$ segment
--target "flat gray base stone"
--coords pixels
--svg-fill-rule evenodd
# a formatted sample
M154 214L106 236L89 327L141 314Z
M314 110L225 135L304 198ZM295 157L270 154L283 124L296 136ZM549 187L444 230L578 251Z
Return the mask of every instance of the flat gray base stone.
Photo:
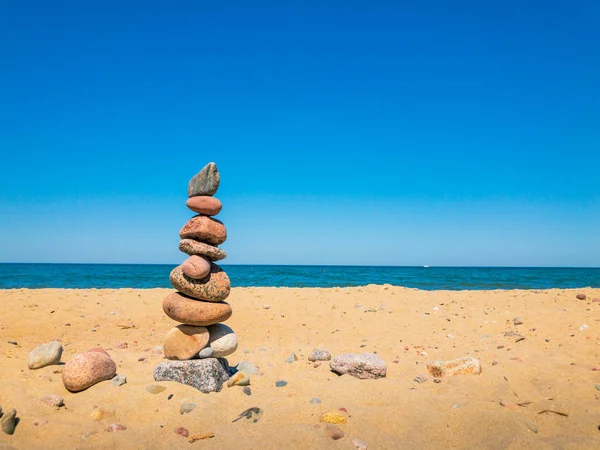
M229 378L229 370L228 361L224 358L205 358L207 359L180 361L169 361L159 364L154 371L154 377L155 381L173 381L193 387L204 393L215 392L221 391L223 385Z

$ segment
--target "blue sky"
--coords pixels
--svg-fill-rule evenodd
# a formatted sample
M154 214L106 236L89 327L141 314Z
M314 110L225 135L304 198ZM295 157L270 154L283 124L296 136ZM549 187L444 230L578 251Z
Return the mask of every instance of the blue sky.
M179 229L191 215L185 206L188 179L209 161L216 161L223 179L217 196L225 203L219 218L228 226L227 263L406 265L489 265L600 266L600 4L596 1L435 1L413 2L235 2L66 2L0 1L0 262L101 262L178 263L184 258L177 248Z

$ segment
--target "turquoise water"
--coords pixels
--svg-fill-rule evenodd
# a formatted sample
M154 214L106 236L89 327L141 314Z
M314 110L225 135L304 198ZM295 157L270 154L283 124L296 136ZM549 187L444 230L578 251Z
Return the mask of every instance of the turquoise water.
M429 290L442 289L457 290L506 289L532 289L600 287L600 268L492 268L470 267L430 267L316 266L238 265L224 265L233 286L342 287L372 284L387 284ZM153 288L157 287L170 288L169 275L174 265L94 264L0 264L0 288Z

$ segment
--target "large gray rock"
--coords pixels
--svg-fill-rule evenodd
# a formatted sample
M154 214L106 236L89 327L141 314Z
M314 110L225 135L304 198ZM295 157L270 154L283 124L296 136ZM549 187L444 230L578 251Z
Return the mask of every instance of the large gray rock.
M38 369L50 365L55 365L59 363L62 355L63 348L61 343L57 341L53 341L48 343L41 344L28 354L28 365L29 369Z
M218 392L222 389L223 383L229 379L229 369L227 360L223 358L208 358L204 359L183 361L170 361L159 364L154 371L154 377L155 381L173 381L193 387L204 393L214 392Z
M336 357L330 361L330 368L335 372L342 375L344 374L348 374L360 379L369 379L382 378L386 376L386 365L384 361L376 355L372 353L364 353L362 354L343 354Z
M191 179L188 185L188 197L201 196L212 196L217 192L220 181L220 175L216 165L214 162L210 162L197 174Z

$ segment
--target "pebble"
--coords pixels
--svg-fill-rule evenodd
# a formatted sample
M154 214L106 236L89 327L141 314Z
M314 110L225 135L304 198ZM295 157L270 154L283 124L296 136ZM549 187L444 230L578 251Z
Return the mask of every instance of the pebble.
M222 209L222 205L221 201L214 197L210 196L195 196L190 198L186 202L186 206L191 210L197 213L210 216L214 216L219 214Z
M320 421L323 422L333 424L343 424L347 422L347 418L345 414L342 412L338 410L339 411L332 411L325 413L321 416Z
M88 438L93 435L97 433L97 432L92 430L88 430L88 431L83 432L80 437L80 440L83 442L87 441Z
M384 361L379 357L373 353L365 353L361 354L343 354L336 357L330 361L330 368L335 372L342 375L345 373L360 379L373 379L385 377L387 369Z
M535 433L538 433L538 429L536 425L533 423L528 421L524 421L525 424L529 430Z
M48 420L44 419L36 419L33 423L34 426L43 426L48 424Z
M519 406L514 402L505 400L502 400L499 402L501 406L506 407L506 408L514 411L518 411L519 410Z
M259 373L259 368L253 364L249 362L245 361L242 361L235 367L238 372L244 372L250 375L254 375Z
M202 242L197 241L193 239L182 239L179 243L179 249L180 251L189 255L200 255L205 256L212 261L216 261L221 260L226 258L226 252L219 248Z
M186 438L189 436L189 431L186 429L182 427L178 427L173 431L177 434Z
M191 179L188 184L188 197L203 196L212 196L217 192L220 181L220 175L216 165L214 162L210 162L195 175Z
M365 441L358 439L353 439L353 441L352 442L356 449L361 450L367 450L367 444Z
M427 364L427 368L430 374L435 377L447 376L463 374L481 374L481 367L478 359L471 357L463 357L454 360L446 361L434 361Z
M121 424L117 424L116 423L109 425L106 429L107 432L113 432L122 431L127 429L127 427Z
M181 405L180 410L180 414L182 415L187 414L191 412L195 409L197 405L194 403L185 403Z
M277 382L276 380L275 386L278 387L283 387L287 385L288 384L287 381L283 380L278 380Z
M266 304L261 307L266 310L267 310L271 308L272 307L268 304Z
M331 354L329 351L322 349L314 349L310 355L309 354L308 360L312 362L321 361L327 361L331 360Z
M100 408L95 408L90 415L91 418L96 421L100 421L106 419L104 418L113 417L115 414L115 410L111 408L106 408L98 407Z
M128 343L126 342L119 342L121 343L117 343L115 346L116 349L127 349L128 347Z
M167 359L174 360L189 360L196 356L209 343L209 333L207 327L184 325L178 325L168 331L163 341L163 347L164 355Z
M585 300L587 298L586 294L580 293L576 295L576 298L580 300Z
M338 426L330 424L327 424L325 428L325 434L329 437L334 440L337 440L343 438L345 434L344 433Z
M48 343L41 344L28 354L28 365L29 369L38 369L46 366L59 364L63 350L62 344L56 340Z
M16 413L17 413L15 409L8 409L2 416L0 420L0 424L2 429L4 433L10 435L14 434L15 429L17 424Z
M18 342L14 340L10 339L7 342L10 344L14 345L18 345Z
M64 406L64 402L63 398L58 395L57 395L51 394L53 395L47 395L41 398L41 402L49 406L59 408L62 406Z
M209 347L205 347L205 348L201 350L198 354L198 358L202 359L207 358L213 357L215 352L213 348Z
M150 385L146 386L146 389L149 393L154 394L158 394L166 390L166 387L161 385L155 384Z
M518 317L515 317L513 320L513 325L517 326L518 325L522 325L523 323L522 319Z
M210 335L208 344L214 351L214 357L220 358L233 354L237 348L238 344L236 335L230 327L221 323L218 323L207 327Z
M320 398L316 397L315 397L310 400L310 404L321 404L322 402Z
M249 386L245 386L242 388L242 392L247 395L250 396L251 394L251 390Z
M180 230L179 235L181 239L192 239L207 243L207 244L216 246L225 242L227 238L227 232L223 223L216 219L206 216L198 215L191 218Z
M120 386L127 383L127 381L126 376L122 375L116 375L111 381L111 385L116 386Z
M210 262L205 258L201 256L197 255L191 255L182 263L181 268L183 273L187 276L191 278L200 280L206 277L210 272Z
M198 300L213 302L221 302L229 296L231 287L230 280L225 271L215 264L211 263L210 270L210 274L201 280L194 279L187 276L183 273L182 266L178 266L173 269L170 274L170 281L173 287L181 293Z
M595 303L600 303L600 298L595 298L591 301Z
M170 361L161 363L154 369L154 377L155 381L172 381L191 386L205 393L221 391L223 383L229 379L229 367L226 359L222 358L209 358L205 359L182 361Z
M163 310L168 317L178 322L194 326L206 326L225 321L232 315L232 308L228 303L222 302L217 302L199 301L184 295L178 292L174 292L164 298L162 305Z
M296 354L292 353L285 361L287 363L292 363L298 360L298 358Z
M227 384L228 388L236 385L241 386L246 386L250 384L250 377L247 373L243 372L238 372L232 376L231 377L228 381Z
M112 379L116 374L116 364L104 350L100 349L93 349L88 352L76 356L65 364L62 370L62 379L65 387L72 392L76 392L84 390L102 381Z

